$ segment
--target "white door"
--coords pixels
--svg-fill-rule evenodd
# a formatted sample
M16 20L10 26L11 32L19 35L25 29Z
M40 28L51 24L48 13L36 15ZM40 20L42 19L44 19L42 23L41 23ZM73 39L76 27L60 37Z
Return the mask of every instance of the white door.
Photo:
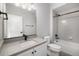
M45 43L43 44L38 46L34 48L34 56L47 56L47 43Z
M33 56L33 52L32 54L33 50L34 49L30 49L30 50L24 52L17 55L18 56Z
M22 30L22 16L15 15L11 14L8 14L8 18L7 25L8 29L7 27L8 33L7 32L8 37L7 35L8 38L14 37L17 37L22 36L22 32L21 34Z

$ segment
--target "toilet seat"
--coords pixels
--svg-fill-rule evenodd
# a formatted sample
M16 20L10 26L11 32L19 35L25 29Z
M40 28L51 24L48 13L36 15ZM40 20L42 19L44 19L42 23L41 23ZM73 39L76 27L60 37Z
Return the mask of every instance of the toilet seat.
M61 50L61 46L54 44L48 44L48 48L52 51L56 52L60 52Z

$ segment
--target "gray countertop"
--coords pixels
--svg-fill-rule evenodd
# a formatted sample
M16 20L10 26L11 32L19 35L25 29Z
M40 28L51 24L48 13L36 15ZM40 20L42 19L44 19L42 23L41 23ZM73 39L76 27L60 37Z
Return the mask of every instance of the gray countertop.
M37 37L31 38L33 37L29 38L29 40L27 41L22 40L14 42L4 43L0 51L0 55L4 56L8 56L13 55L20 52L24 50L27 50L36 46L44 43L47 42L47 41L41 38Z

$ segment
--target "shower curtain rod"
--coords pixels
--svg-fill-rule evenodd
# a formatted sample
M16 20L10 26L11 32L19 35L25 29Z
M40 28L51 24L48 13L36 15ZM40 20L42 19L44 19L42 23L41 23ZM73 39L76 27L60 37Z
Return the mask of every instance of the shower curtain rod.
M61 14L55 14L57 15L53 17L57 17L62 16L74 13L79 12L79 10L77 10L75 11L63 14L59 15Z

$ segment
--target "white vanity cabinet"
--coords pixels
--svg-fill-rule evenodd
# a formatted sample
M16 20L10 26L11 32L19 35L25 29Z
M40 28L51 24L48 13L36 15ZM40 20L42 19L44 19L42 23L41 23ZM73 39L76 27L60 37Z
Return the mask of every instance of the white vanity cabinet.
M33 56L34 54L33 53L33 49L30 49L26 51L17 55L18 56Z
M34 48L34 56L46 56L47 54L47 43L45 43L43 44L38 46Z
M47 43L42 43L44 44L39 45L28 50L17 55L18 56L46 56L47 54Z

